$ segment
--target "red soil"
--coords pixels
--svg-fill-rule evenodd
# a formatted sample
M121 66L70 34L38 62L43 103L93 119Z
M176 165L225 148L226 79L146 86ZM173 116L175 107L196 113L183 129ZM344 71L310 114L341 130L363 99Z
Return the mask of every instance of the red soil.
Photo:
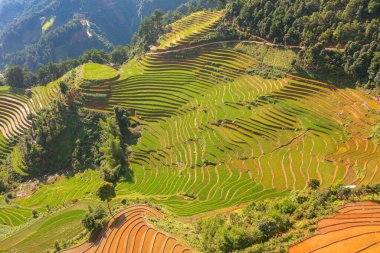
M367 201L365 202L349 203L338 209L338 214L337 214L331 218L324 219L318 222L318 233L293 246L289 249L289 253L304 253L309 252L326 253L335 252L339 253L352 252L367 252L365 253L380 252L380 203Z
M62 252L65 253L88 253L92 252L101 253L117 253L121 252L126 253L183 253L191 253L191 250L186 248L182 245L174 238L164 234L149 226L146 221L145 217L147 214L159 218L163 218L162 214L153 208L143 205L138 205L126 209L116 215L110 220L94 242L88 242L77 247Z

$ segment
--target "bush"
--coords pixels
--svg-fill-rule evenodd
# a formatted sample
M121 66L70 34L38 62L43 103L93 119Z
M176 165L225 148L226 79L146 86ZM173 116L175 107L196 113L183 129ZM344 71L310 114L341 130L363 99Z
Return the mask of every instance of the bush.
M89 206L88 211L82 221L83 226L91 233L102 228L105 222L106 214L105 210L102 207L98 206L95 210L90 207Z
M297 204L292 201L288 199L285 199L283 200L277 204L277 207L280 212L284 214L291 214L296 210L297 206Z
M38 218L39 215L37 210L32 210L33 219L34 218Z
M308 187L314 190L318 189L320 185L320 181L317 179L311 179L308 183Z
M262 232L264 238L267 239L274 235L278 230L278 226L276 222L273 218L265 218L258 222L257 228Z
M59 242L57 241L55 241L54 245L56 252L58 252L62 250L62 249Z

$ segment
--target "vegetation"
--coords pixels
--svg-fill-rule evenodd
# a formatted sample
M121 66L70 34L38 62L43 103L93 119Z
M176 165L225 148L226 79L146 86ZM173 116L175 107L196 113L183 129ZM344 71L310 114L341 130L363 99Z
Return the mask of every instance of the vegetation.
M287 252L288 246L309 236L315 232L315 222L325 216L333 214L336 208L343 203L342 199L348 199L357 197L364 198L363 194L367 195L371 194L366 190L368 187L379 193L378 185L368 186L364 186L360 189L354 190L337 185L327 189L312 189L293 192L289 197L285 197L274 201L260 201L252 203L242 210L228 215L217 215L214 217L204 219L199 222L198 227L203 239L202 248L203 252ZM341 196L339 189L346 189L350 193L346 196Z
M55 16L53 17L52 17L46 21L44 23L42 26L42 30L43 32L47 31L54 23L56 18Z
M379 51L380 21L379 17L380 5L373 0L358 1L354 0L334 1L307 1L303 0L293 1L256 1L232 1L227 6L227 17L231 17L233 25L238 30L251 35L257 35L268 40L285 45L298 45L306 47L299 52L300 64L308 69L323 69L323 71L342 68L360 85L368 87L378 87L379 65ZM344 54L334 51L326 51L326 47L346 48Z
M185 1L181 0L161 1L156 0L150 1L134 1L114 0L111 5L109 1L97 0L86 0L74 2L42 0L32 1L18 0L12 1L2 0L0 10L0 42L1 46L0 63L0 70L6 65L21 65L33 71L37 70L40 66L46 64L50 61L55 62L69 58L77 58L86 51L93 48L111 51L118 45L129 43L143 18L150 15L156 9L171 10L176 8ZM92 36L88 36L87 29Z
M97 194L101 201L106 201L107 203L110 214L112 217L112 212L109 203L116 195L114 186L110 183L103 183L99 188L97 192Z
M89 80L97 80L101 81L104 80L108 80L117 78L118 74L117 71L109 67L95 63L88 63L83 66L83 70L84 74L83 75L84 79Z
M88 210L88 211L82 220L82 223L85 228L91 233L95 231L98 231L103 228L104 224L106 220L106 213L102 207L100 206L96 207L96 209L91 208L89 205Z
M34 82L34 78L32 74L26 69L21 67L22 66L10 66L6 68L5 73L5 77L4 84L13 87L19 88L23 88L30 87Z
M328 83L321 78L309 79L299 72L344 71L361 85L376 87L379 48L374 40L349 38L336 47L319 39L320 23L309 19L354 3L317 3L320 13L307 1L298 1L300 14L291 1L193 1L174 12L156 11L144 20L130 47L118 47L112 52L94 49L83 54L79 59L47 64L33 74L18 66L8 67L3 83L13 85L0 87L0 193L0 239L0 251L42 252L53 249L58 250L83 242L89 234L105 225L106 213L98 204L105 201L111 217L113 210L124 209L127 203L143 203L158 206L176 219L175 225L168 225L168 221L155 221L163 229L176 234L182 228L192 236L179 235L206 252L283 252L291 244L313 233L315 220L331 213L340 204L351 199L374 199L378 197L380 152L378 145L379 104L359 89ZM149 209L155 218L162 217L153 209L136 205L137 232L148 228L141 213ZM298 40L290 45L277 23L289 33L289 27L297 26ZM338 14L325 28L337 30L335 22L352 23ZM371 13L356 19L361 25L377 21ZM50 237L39 246L33 240L41 240L42 233L51 233L61 239ZM198 221L206 212L211 216L187 227L180 220ZM135 220L128 216L120 229L129 229ZM205 6L222 7L227 3L227 10L204 10ZM249 39L252 35L253 41L214 42L218 40ZM258 38L260 28L270 42ZM276 20L288 14L290 20ZM167 241L174 245L178 239L171 238ZM113 237L105 237L112 245ZM34 85L48 82L44 87ZM312 27L304 26L304 20Z

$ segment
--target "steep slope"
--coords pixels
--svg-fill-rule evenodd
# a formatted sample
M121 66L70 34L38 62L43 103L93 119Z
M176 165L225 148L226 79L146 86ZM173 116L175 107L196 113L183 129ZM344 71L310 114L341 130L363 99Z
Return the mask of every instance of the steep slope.
M151 197L162 204L167 205L176 215L187 216L246 203L259 198L278 196L292 190L305 188L309 179L318 178L324 187L341 180L348 184L372 183L380 182L380 151L376 142L369 139L370 132L379 120L380 106L358 90L346 88L339 89L332 85L287 73L286 64L270 63L276 61L290 62L292 53L285 50L275 50L272 56L258 59L242 51L255 43L216 44L189 49L151 53L132 60L117 72L109 67L93 64L83 65L84 80L79 89L83 96L86 108L111 113L116 105L130 109L143 132L130 157L130 166L134 173L134 182L120 183L117 188L120 195L128 194L132 192ZM4 117L3 135L7 138L22 131L22 124L18 122L17 110L10 110L9 116ZM262 51L269 52L269 46L262 46ZM206 12L192 15L210 15Z
M338 89L328 84L291 75L276 79L266 79L251 73L261 65L258 60L246 54L230 49L205 47L171 54L147 55L139 60L130 62L125 68L126 72L119 80L88 87L86 93L106 91L104 100L88 99L88 108L104 111L112 111L113 106L119 105L136 111L136 118L144 128L143 136L135 147L131 160L131 166L135 174L135 184L121 184L117 187L121 193L132 191L151 196L166 196L158 201L167 205L177 214L185 216L239 204L292 189L303 189L311 178L318 178L324 187L342 179L349 184L380 182L380 175L378 171L380 155L377 143L366 138L378 119L379 105L364 96L360 91L351 89ZM194 199L185 198L184 193L195 195Z
M11 8L16 9L16 13L7 18L4 17L4 28L0 30L0 69L7 64L15 64L24 65L34 70L41 64L50 61L55 61L69 57L77 57L86 50L93 48L111 49L115 45L128 43L143 17L151 13L154 9L159 8L165 10L174 9L186 0L165 1L161 0L148 1L128 0L113 0L109 1L103 0L89 0L81 1L59 0L52 1L44 0L36 0L28 3L23 2L15 7L14 4L6 4L0 14Z
M348 203L338 210L338 214L330 218L324 219L318 222L318 233L315 235L293 246L289 249L289 253L299 253L314 252L318 253L329 252L364 252L369 253L374 252L378 252L380 241L380 228L379 224L380 220L380 204L377 202L360 202Z
M82 94L84 109L112 113L115 105L129 109L138 132L143 132L136 144L130 146L129 161L133 176L133 181L119 181L116 186L117 196L112 204L119 205L121 199L147 199L163 206L176 216L185 217L243 205L256 200L287 195L289 191L306 188L309 179L319 179L323 188L342 181L346 184L364 184L380 182L380 151L378 142L370 138L370 132L380 120L380 104L365 95L362 90L342 87L306 78L291 72L291 62L296 53L287 48L277 48L273 45L259 45L255 42L225 42L189 47L194 43L207 38L208 33L213 30L218 19L218 12L200 12L175 23L170 34L161 38L162 49L132 59L118 70L102 65L90 63L79 67L76 72L82 83L76 83L78 91ZM69 178L63 178L50 185L44 185L31 196L16 200L9 206L0 204L0 222L15 235L1 241L0 251L42 252L52 247L56 234L62 232L67 239L66 228L72 235L79 234L80 220L88 203L97 204L96 191L101 183L100 172L96 170L88 170ZM21 134L30 124L27 113L45 108L57 93L57 81L47 86L34 88L29 95L24 90L13 90L8 87L0 89L0 159L5 158L11 149L12 137ZM144 220L145 210L133 213L134 219L126 211L116 222L105 234L110 236L100 238L95 245L84 244L91 251L112 251L117 245L116 241L124 240L120 247L135 245L140 248L155 245L151 243L136 243L136 238L159 235L158 231L149 230ZM55 229L49 219L39 230L28 223L33 208L44 213L48 208L65 210L55 218L60 229ZM174 248L177 242L161 234L159 248L171 252L177 249L181 252L186 251L181 245ZM67 211L74 202L81 206L79 212ZM20 224L28 229L16 231ZM43 240L44 232L50 241ZM24 232L28 236L18 239Z
M54 82L47 85L48 86L35 87L28 91L21 89L16 89L5 86L0 87L0 154L0 160L5 158L5 156L11 152L11 147L12 139L24 133L24 130L31 126L31 122L28 118L28 114L38 113L41 109L49 107L50 103L55 97L58 91L58 87L57 82Z
M178 243L177 239L166 235L158 231L154 228L148 225L146 221L146 216L149 215L158 218L164 218L160 212L153 208L143 205L137 205L128 208L115 215L108 223L95 241L86 243L72 249L66 250L61 252L68 253L91 252L102 252L106 253L123 252L127 253L138 252L153 253L158 252L187 253L193 252L191 250Z

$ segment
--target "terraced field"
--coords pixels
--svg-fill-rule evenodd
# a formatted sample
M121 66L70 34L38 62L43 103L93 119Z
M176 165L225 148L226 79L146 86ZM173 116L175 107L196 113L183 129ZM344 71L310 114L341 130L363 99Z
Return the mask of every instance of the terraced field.
M98 84L108 94L102 101L94 99L88 101L88 108L96 110L111 112L115 104L136 110L136 120L141 123L144 130L131 159L131 166L135 174L135 182L118 184L119 195L135 192L150 196L167 206L178 215L186 216L248 202L258 198L281 195L288 190L304 188L310 179L317 177L325 187L341 179L348 184L379 182L380 151L377 144L367 139L368 134L379 119L379 105L364 96L360 91L352 89L338 89L328 84L288 74L280 79L266 79L253 73L262 64L256 59L246 54L230 49L206 47L194 50L156 55L146 55L142 59L133 61L125 66L131 70L116 81Z
M326 252L361 252L372 253L379 252L380 238L380 204L377 202L365 202L349 203L342 207L334 217L324 219L318 222L318 233L294 246L289 249L289 253L297 253L316 252L321 253Z
M133 172L133 181L118 181L116 203L122 198L146 198L160 205L177 216L186 217L245 204L260 199L286 195L289 191L306 188L309 179L319 179L323 187L342 181L346 184L367 184L380 182L380 144L369 138L370 133L380 120L380 104L366 97L360 90L336 87L319 81L304 78L290 72L290 65L295 52L258 45L253 47L248 43L228 43L188 47L206 39L222 16L222 12L197 12L167 27L169 31L148 54L131 60L117 71L110 67L92 63L83 65L76 70L75 84L85 108L112 114L115 105L130 109L133 121L143 136L131 148L130 167ZM9 205L0 204L0 224L15 231L25 225L26 229L0 242L0 252L42 252L51 247L56 235L68 240L82 228L80 221L86 208L79 205L96 200L95 193L102 181L99 170L88 170L72 177L58 180L54 184L44 185L31 196L16 200ZM191 252L174 238L149 227L145 220L145 214L162 217L156 210L143 206L136 206L125 210L114 217L97 241L85 244L66 252ZM14 170L23 176L25 169L18 149L14 148L15 138L32 125L27 116L49 106L58 93L58 80L46 86L33 88L29 91L0 86L0 161L11 154ZM345 207L324 226L321 220L319 235L303 242L312 251L332 252L343 244L352 242L348 235L353 234L365 239L360 241L357 251L370 252L378 249L377 212L378 204L364 203ZM43 217L31 225L27 224L34 209L45 214L52 212L55 217ZM47 234L51 235L50 242L38 243ZM323 247L316 247L320 240L325 243ZM331 239L324 236L335 233ZM295 252L299 252L299 246L294 246ZM346 221L353 218L361 221Z
M16 226L20 225L24 223L29 219L31 218L32 214L31 210L26 208L6 207L1 207L0 205L0 224L3 225Z
M83 77L85 80L92 81L104 81L111 80L116 78L117 79L119 75L117 71L114 69L110 67L104 65L93 63L88 63L83 65Z
M31 219L32 215L32 210L36 210L40 212L44 212L48 209L53 209L60 208L63 206L68 206L80 200L87 199L96 199L95 195L96 191L103 181L101 179L98 171L88 170L71 178L59 179L54 184L42 185L40 189L33 195L13 202L12 205L0 205L0 225L16 226L20 225Z
M149 226L145 219L146 215L150 215L159 218L163 218L163 215L158 211L150 207L142 205L138 205L126 209L114 216L108 223L95 241L86 243L75 248L64 251L66 253L102 252L106 253L123 252L144 252L142 253L167 252L178 253L191 252L191 250L178 243L177 239L164 234Z
M27 197L15 202L15 204L28 208L35 209L41 211L46 210L47 205L51 208L56 208L74 201L74 202L85 198L93 199L97 190L103 181L102 180L98 171L91 170L87 170L82 173L80 173L70 178L58 180L56 183L49 185L45 185L40 188L38 192L29 197Z
M46 86L42 86L33 88L29 91L11 88L6 86L0 87L0 160L5 158L12 150L12 139L17 136L22 134L25 130L31 126L31 122L28 118L29 114L35 113L44 108L47 108L58 92L57 81Z
M81 220L85 213L85 210L90 202L80 202L66 209L57 212L46 214L35 220L27 226L15 227L17 233L11 234L4 238L0 237L0 252L8 253L9 252L23 252L27 253L44 252L54 249L54 241L69 241L73 236L79 233L84 229L81 223ZM94 203L93 199L91 202Z
M207 39L209 33L222 17L222 11L199 11L201 12L196 12L167 26L165 30L169 31L158 40L158 46L151 48L155 51L169 50L189 46L193 43L203 39Z

